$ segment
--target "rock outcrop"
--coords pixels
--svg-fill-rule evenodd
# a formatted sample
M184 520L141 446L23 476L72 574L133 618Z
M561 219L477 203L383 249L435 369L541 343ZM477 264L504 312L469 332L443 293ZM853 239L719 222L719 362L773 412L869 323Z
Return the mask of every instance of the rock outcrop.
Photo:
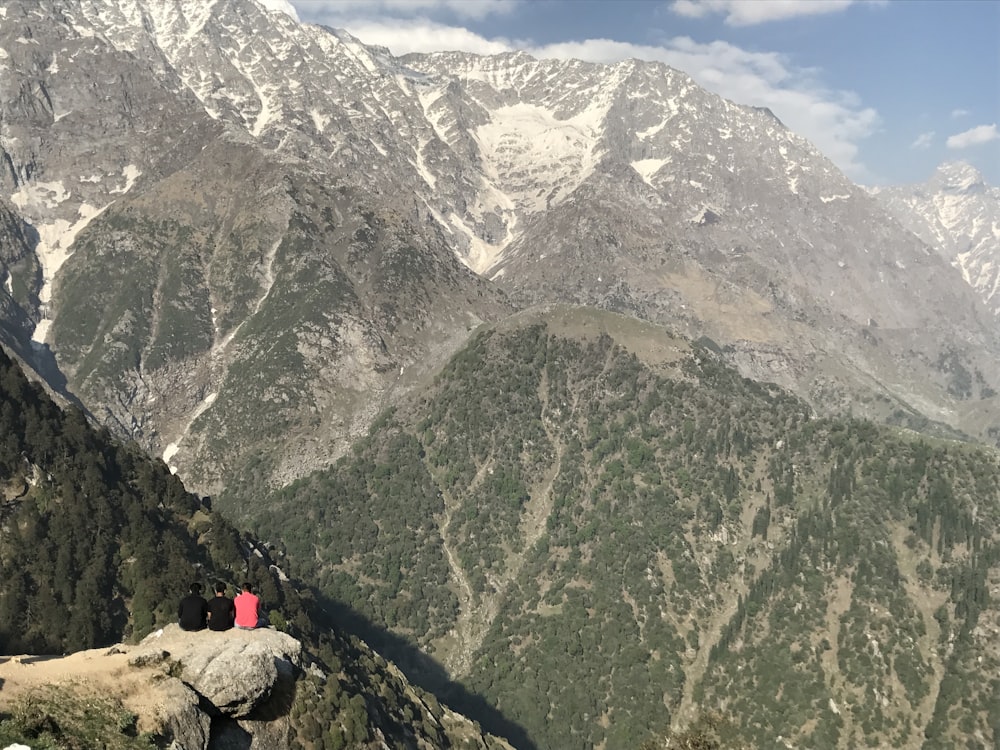
M294 693L294 683L301 664L302 645L299 641L279 631L269 629L185 632L173 624L153 633L129 651L129 664L135 667L157 667L176 687L167 693L172 705L163 706L163 734L173 741L175 748L189 750L225 747L264 747L276 749L289 746L290 728L287 716Z

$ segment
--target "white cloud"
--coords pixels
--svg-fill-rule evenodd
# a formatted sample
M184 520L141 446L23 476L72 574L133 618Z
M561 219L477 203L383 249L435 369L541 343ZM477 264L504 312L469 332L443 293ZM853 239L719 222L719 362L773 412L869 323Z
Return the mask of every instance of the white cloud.
M963 132L949 137L946 142L947 148L956 149L966 148L983 144L1000 139L1000 131L998 131L997 124L994 123L989 125L982 125L975 127Z
M298 16L294 7L288 0L258 0L259 3L266 9L273 12L276 11L285 13L297 21L299 20Z
M971 114L969 110L959 108L955 109L951 112L951 117L954 119L959 119L967 116Z
M925 150L929 148L933 141L935 134L934 130L920 134L911 145L910 148L916 150Z
M690 18L702 18L712 15L725 14L725 24L733 26L746 26L803 16L819 15L843 11L858 0L674 0L670 7L675 14Z
M630 58L662 62L688 74L700 85L739 104L769 107L791 130L808 139L856 182L870 181L872 177L859 158L858 143L874 133L879 124L879 115L873 108L864 106L853 92L830 89L819 81L815 70L795 67L786 56L776 53L749 51L725 42L698 43L686 37L675 37L658 46L635 44L600 38L534 47L530 42L499 37L488 38L462 27L443 24L422 17L401 19L371 18L364 17L327 19L322 22L345 29L365 43L387 47L394 54L454 50L486 55L521 49L538 58L575 58L591 62L611 63ZM309 20L303 2L297 2L298 10L305 20Z
M484 55L499 54L517 49L515 41L500 38L488 39L462 27L448 26L425 19L384 19L380 20L360 19L339 19L335 26L343 28L366 44L387 47L394 55L399 56L414 52L423 53L445 51L461 51Z
M348 16L376 17L390 15L409 17L431 15L437 13L449 13L461 19L481 20L490 16L508 14L517 8L524 0L292 0L305 22L332 25L340 25L338 20Z
M538 57L574 58L607 63L632 57L663 62L690 75L703 87L737 103L768 107L793 131L807 138L854 180L862 181L872 179L858 155L858 142L874 133L880 122L877 110L863 106L855 93L828 89L815 79L815 71L793 67L785 56L775 53L751 52L725 42L698 43L686 37L677 37L660 46L643 46L608 40L594 40L555 44L526 51Z

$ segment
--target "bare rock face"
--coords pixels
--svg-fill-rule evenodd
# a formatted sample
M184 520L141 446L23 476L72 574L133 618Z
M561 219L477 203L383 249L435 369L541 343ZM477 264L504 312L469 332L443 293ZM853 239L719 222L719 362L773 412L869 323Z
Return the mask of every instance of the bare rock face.
M163 733L172 738L174 747L187 749L208 748L212 734L212 718L201 709L199 694L181 681L172 679L164 681L161 689L165 711L161 715L163 723Z
M186 632L173 624L150 635L130 651L129 663L137 668L159 665L170 675L169 706L165 706L166 734L172 739L173 747L186 750L233 747L265 747L279 749L288 746L291 733L288 717L296 674L301 664L301 643L290 636L271 629Z

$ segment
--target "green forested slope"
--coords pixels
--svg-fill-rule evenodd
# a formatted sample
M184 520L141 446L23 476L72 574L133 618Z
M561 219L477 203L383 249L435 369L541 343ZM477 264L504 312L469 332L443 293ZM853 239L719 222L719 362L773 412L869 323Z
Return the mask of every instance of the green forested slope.
M63 411L0 350L0 653L57 653L101 646L143 636L155 627L175 620L177 602L194 579L207 585L222 579L232 586L250 579L271 611L273 624L302 639L313 667L300 680L290 715L301 746L313 750L348 747L410 748L421 742L434 747L505 747L467 721L444 710L433 697L408 685L401 675L355 636L329 629L329 619L308 589L277 574L265 547L204 507L162 464L93 430L79 411ZM11 726L2 725L6 741L35 741L34 735L10 735ZM68 733L62 738L66 746L83 747ZM108 727L109 738L122 728Z
M479 334L443 371L417 404L382 419L351 456L262 502L261 527L280 531L291 557L330 594L427 650L467 685L525 727L538 748L633 747L669 720L688 721L698 708L724 710L745 742L765 748L784 738L800 747L991 745L997 733L998 612L989 594L1000 579L997 556L998 476L996 454L969 445L931 441L861 422L814 419L803 404L779 390L744 380L705 351L615 316L562 309Z
M3 652L58 653L112 643L129 636L140 637L176 616L176 604L194 579L204 579L206 571L235 582L248 572L269 594L269 601L280 608L284 596L264 567L248 564L240 535L224 521L206 512L201 504L163 464L92 429L83 414L72 407L64 412L37 385L29 383L17 366L0 351L0 483L3 530L0 552L0 648Z

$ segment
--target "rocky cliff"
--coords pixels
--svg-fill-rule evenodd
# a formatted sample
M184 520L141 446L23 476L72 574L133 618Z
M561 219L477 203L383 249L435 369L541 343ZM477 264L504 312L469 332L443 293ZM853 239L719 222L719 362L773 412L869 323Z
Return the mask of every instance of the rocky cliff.
M62 657L14 656L0 661L0 713L15 715L15 726L23 729L22 740L34 744L50 737L77 731L74 722L59 710L71 712L75 706L120 705L116 726L100 726L89 742L100 736L101 746L116 747L130 733L140 740L177 750L286 750L303 746L303 704L317 684L344 679L316 662L297 639L273 629L186 632L171 624L150 634L142 642L79 652ZM510 748L505 742L483 733L473 722L439 705L437 701L407 685L396 700L404 703L414 700L420 714L403 735L393 735L390 724L378 725L379 710L372 705L362 710L371 720L372 746L425 748L446 747ZM11 737L10 722L0 728L0 745ZM332 736L338 725L324 727L323 736ZM399 680L403 680L393 666L381 662ZM368 658L378 657L361 645ZM369 740L361 740L357 746L369 747Z

